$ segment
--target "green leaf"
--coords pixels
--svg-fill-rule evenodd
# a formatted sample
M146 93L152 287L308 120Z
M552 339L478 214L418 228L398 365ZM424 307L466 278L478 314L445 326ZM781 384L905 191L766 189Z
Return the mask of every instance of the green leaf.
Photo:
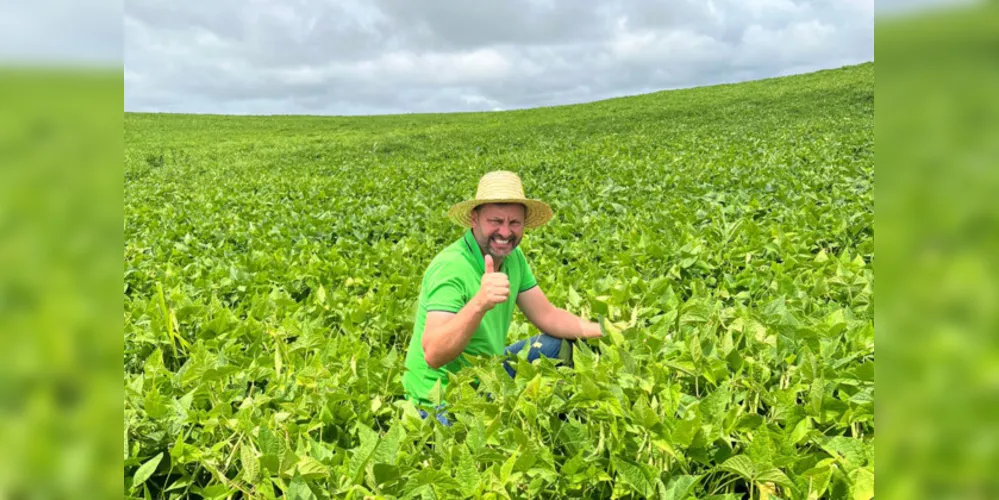
M744 359L738 350L732 349L725 358L728 365L733 372L737 372L743 368L744 364Z
M822 416L822 410L825 393L825 386L823 378L815 378L812 383L809 397L810 405L809 407L812 415L821 418Z
M565 463L565 464L561 469L562 474L570 477L580 470L583 465L583 452L581 451L578 453Z
M151 419L160 419L169 415L169 409L164 398L160 393L158 388L154 386L151 390L147 392L144 398L143 406L146 416Z
M240 460L243 470L244 479L251 484L255 483L259 474L259 462L253 449L246 443L242 443L240 451Z
M358 423L356 427L360 441L359 446L353 450L348 469L350 476L355 483L360 482L364 470L374 453L379 441L378 435L371 429L362 423Z
M823 496L828 488L832 474L832 469L827 465L821 465L821 466L810 469L800 475L808 481L808 500L817 500Z
M688 348L691 358L695 365L699 365L701 361L703 356L700 338L695 331L688 339Z
M653 445L659 449L665 452L672 457L677 458L677 452L675 448L668 442L664 440L660 439L654 439L652 442Z
M308 456L301 457L296 465L296 470L303 478L308 479L324 478L329 476L329 468L325 465L313 458Z
M654 473L638 464L616 458L612 458L612 463L620 478L637 493L647 498L655 494L655 480Z
M476 419L469 423L469 428L466 439L466 443L473 454L477 454L481 452L485 446L485 432L481 420Z
M855 369L855 375L857 379L861 381L866 382L875 383L875 367L873 361L866 361Z
M747 414L740 417L740 418L736 425L736 430L747 431L751 431L763 425L764 424L764 420L762 416L757 414Z
M840 459L845 466L847 470L852 470L865 464L867 454L865 444L859 439L841 436L823 437L818 440L819 445L828 453L835 458Z
M289 484L286 494L288 500L315 500L316 497L303 477L296 475Z
M444 389L440 379L438 379L428 394L428 398L436 408L442 405L444 396ZM436 419L426 419L430 421L436 422Z
M403 425L400 421L396 421L382 440L378 444L374 452L372 460L376 463L383 463L394 464L399 450L400 442L405 437L405 432L403 429Z
M793 483L783 472L776 468L770 468L759 472L755 478L756 481L761 482L770 482L787 487L792 487Z
M185 477L178 480L169 486L165 491L169 492L170 491L174 491L182 488L186 488L193 483L193 479L190 477Z
M754 434L751 442L745 445L745 453L751 460L756 467L757 473L760 467L772 463L777 452L775 448L775 438L768 427L762 427Z
M811 417L805 417L798 422L792 432L791 437L791 442L794 444L799 444L805 439L813 428Z
M163 457L163 453L161 452L151 458L139 467L134 476L132 486L133 490L144 483L155 471Z
M478 481L479 474L475 464L469 452L462 446L455 478L462 486L462 493L469 496L472 496Z
M701 412L694 412L694 416L688 419L676 421L671 435L673 443L682 447L689 447L701 426L702 421Z
M700 406L700 410L703 420L710 422L719 422L723 418L729 401L730 395L727 385L723 385L701 401Z
M587 373L591 372L595 363L593 352L588 345L585 343L576 343L574 350L574 363L577 370L581 373Z
M383 485L401 477L399 468L395 466L382 463L376 463L373 467L373 474L377 485Z
M515 450L506 461L501 468L500 473L500 480L503 485L508 484L519 454L519 450Z
M582 299L574 287L570 285L568 293L568 299L570 306L574 308L578 308L582 302Z
M875 491L875 476L872 469L865 467L853 471L850 475L850 479L853 483L851 487L851 497L855 500L869 500L874 497Z
M529 441L528 443L522 444L518 451L519 451L519 456L516 462L513 471L523 471L531 468L536 462L538 458L538 453L534 446Z
M736 455L725 461L720 467L721 469L735 473L747 480L751 481L755 479L756 473L756 469L751 459L744 455Z
M224 484L216 483L203 488L199 487L192 488L192 491L206 500L220 500L229 496L233 493L233 489Z
M284 454L284 444L266 427L261 427L259 431L258 445L261 452L260 463L271 472L279 472L280 461Z
M693 485L703 476L683 475L672 477L666 487L666 491L665 500L686 500Z

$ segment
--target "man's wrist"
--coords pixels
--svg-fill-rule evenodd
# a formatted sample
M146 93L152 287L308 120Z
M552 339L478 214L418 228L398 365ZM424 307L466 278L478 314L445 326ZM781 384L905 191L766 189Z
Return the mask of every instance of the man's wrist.
M486 306L486 301L479 295L475 295L469 303L472 308L472 312L476 315L484 315L489 310Z
M580 319L580 324L582 332L582 337L588 339L601 337L602 335L599 324L597 323Z

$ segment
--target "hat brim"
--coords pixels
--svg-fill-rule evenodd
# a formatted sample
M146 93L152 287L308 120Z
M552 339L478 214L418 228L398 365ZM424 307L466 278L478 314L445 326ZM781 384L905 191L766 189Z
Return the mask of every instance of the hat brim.
M547 223L553 216L553 211L546 203L538 200L511 198L505 198L501 199L483 199L467 200L456 204L449 210L448 215L453 222L466 228L471 227L471 213L474 208L481 205L493 203L517 203L525 205L527 207L524 225L526 229L531 229L539 227Z

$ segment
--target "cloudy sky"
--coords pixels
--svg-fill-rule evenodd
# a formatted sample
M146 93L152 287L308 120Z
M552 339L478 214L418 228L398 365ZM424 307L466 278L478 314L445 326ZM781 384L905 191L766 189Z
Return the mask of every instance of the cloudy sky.
M206 1L126 0L123 9L125 111L249 114L368 114L500 110L584 102L660 90L740 81L812 71L873 60L874 0L690 0L646 1L514 0L472 2L465 0L414 1L410 0L210 0Z

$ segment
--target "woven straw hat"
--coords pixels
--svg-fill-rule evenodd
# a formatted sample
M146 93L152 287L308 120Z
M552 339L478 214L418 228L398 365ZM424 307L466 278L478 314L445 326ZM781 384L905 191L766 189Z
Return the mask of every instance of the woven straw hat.
M545 224L552 218L553 212L547 204L539 200L525 198L521 180L515 173L506 171L494 171L486 174L480 179L475 198L458 203L451 207L448 213L450 219L454 222L465 227L471 227L471 213L474 208L481 205L491 203L521 203L527 207L524 225L527 229L535 228Z

